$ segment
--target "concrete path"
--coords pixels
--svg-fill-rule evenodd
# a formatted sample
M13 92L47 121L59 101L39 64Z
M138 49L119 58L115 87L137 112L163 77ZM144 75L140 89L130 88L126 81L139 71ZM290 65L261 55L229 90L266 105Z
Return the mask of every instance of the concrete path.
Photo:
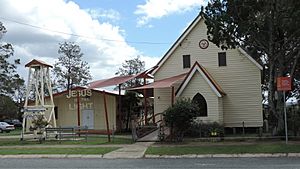
M148 147L158 141L158 134L159 130L156 130L151 133L140 139L136 143L129 145L125 145L124 147L103 155L103 158L111 159L120 158L143 158Z
M156 142L159 141L158 134L159 136L159 129L156 130L151 133L147 135L142 138L138 139L138 143L139 141L142 142L148 142L146 141L150 142L148 141L152 142ZM170 133L170 129L167 127L165 127L164 130L165 136L168 136Z
M151 133L150 133L147 135L137 140L139 142L154 142L158 141L158 137L159 131L158 129L156 130Z
M148 147L154 143L155 142L138 142L136 143L131 145L127 145L122 148L116 150L111 152L104 155L103 158L111 159L122 158L143 158L146 151Z

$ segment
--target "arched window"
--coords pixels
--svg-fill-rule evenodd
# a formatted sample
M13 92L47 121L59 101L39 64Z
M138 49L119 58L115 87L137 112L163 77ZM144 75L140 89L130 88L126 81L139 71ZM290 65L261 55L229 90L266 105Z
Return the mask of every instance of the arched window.
M206 117L207 115L207 103L204 97L199 93L198 93L193 97L192 102L195 103L199 108L199 112L198 116L202 117Z

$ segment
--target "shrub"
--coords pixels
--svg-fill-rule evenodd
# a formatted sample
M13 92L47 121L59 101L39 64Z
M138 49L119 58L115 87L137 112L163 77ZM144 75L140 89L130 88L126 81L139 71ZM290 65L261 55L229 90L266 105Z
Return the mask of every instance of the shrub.
M40 130L44 128L49 124L47 120L45 118L43 114L37 114L37 115L33 117L32 124L33 126L32 127L36 129L39 129Z
M288 126L288 130L289 130L294 134L292 135L297 136L300 130L300 110L297 110L291 109L287 112L288 122L287 120Z
M190 99L179 99L174 105L170 107L164 112L166 125L170 127L172 132L170 137L175 137L177 142L178 141L182 141L184 133L188 130L197 115L198 109L196 105L192 103Z
M192 124L188 131L186 133L187 136L196 137L223 137L224 135L224 126L216 122L209 123L205 123L197 120L195 120Z

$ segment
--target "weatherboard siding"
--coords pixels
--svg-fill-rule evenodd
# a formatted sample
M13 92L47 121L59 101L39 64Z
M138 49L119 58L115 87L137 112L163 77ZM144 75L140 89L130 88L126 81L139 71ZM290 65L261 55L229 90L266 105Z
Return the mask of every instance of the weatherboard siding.
M218 119L219 117L219 122L220 124L224 124L224 113L223 102L223 98L222 97L218 97L218 109L220 113L219 114L219 115Z
M245 126L249 127L262 126L262 114L261 93L260 74L260 70L247 58L237 50L231 50L227 52L227 66L216 69L210 69L209 73L210 72L213 77L220 85L227 95L223 97L224 121L225 126L230 127L238 127L242 126L244 121Z
M219 104L218 96L216 94L211 88L199 72L197 71L193 76L183 92L179 97L184 98L188 98L192 99L197 93L200 93L205 99L207 103L208 115L207 117L199 117L197 118L201 120L204 122L219 122L224 123L221 121L219 121L219 113L223 113L221 112L220 112L218 104Z
M171 104L172 100L171 101L172 95L172 88L170 87L171 88L166 88L154 89L154 95L155 99L154 100L154 112L157 113L161 113L167 109ZM174 88L174 92L176 92L179 87L181 83L177 83L179 82L173 84ZM174 102L176 102L176 98L174 98ZM175 96L175 93L174 94Z
M218 84L219 84L226 94L222 99L222 103L220 102L214 107L219 107L220 111L223 104L223 116L219 115L219 121L223 120L226 127L241 127L244 121L246 126L251 127L255 127L262 126L263 122L262 118L262 114L260 74L261 72L259 68L237 49L223 51L211 42L210 41L208 49L201 49L198 44L201 39L207 39L206 33L207 29L203 19L189 32L189 33L168 58L160 67L154 75L156 81L157 80L162 79L190 71L188 69L184 69L183 64L182 55L191 55L191 65L197 61L200 64L207 69L207 70ZM227 66L218 67L218 52L226 52L227 62ZM155 110L162 111L170 102L165 99L162 101L155 101ZM154 96L161 94L159 89L155 89ZM166 95L166 97L171 97L170 95Z
M102 129L106 130L106 123L105 112L104 103L103 94L97 94L93 100L95 114L94 112L94 120L95 128ZM116 102L116 96L106 94L107 112L108 116L109 126L110 130L115 129L116 129L116 107L117 109Z
M171 104L171 88L162 88L160 89L154 89L154 98L155 96L154 103L154 112L157 113L161 113L165 111Z

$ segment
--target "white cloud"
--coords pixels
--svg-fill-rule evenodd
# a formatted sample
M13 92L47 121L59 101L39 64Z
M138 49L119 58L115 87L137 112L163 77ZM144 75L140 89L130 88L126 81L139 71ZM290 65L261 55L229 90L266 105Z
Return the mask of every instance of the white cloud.
M142 56L141 59L143 61L145 61L145 68L147 69L152 67L156 65L161 58L156 57L154 58L155 57L146 56Z
M97 9L85 9L91 16L93 19L97 19L105 21L114 22L120 20L121 15L120 14L118 11L111 9L106 10L106 9L99 8Z
M138 50L126 43L124 36L124 31L119 27L107 22L102 22L94 18L91 13L81 8L75 3L71 1L66 2L63 0L28 0L24 1L16 0L0 0L0 10L1 12L0 21L3 22L8 31L2 40L13 44L15 51L14 58L20 58L22 64L18 69L19 72L26 80L27 76L27 71L24 67L25 64L34 58L43 60L53 65L58 56L57 51L60 43L67 41L74 41L80 46L84 54L83 59L89 63L93 79L96 80L114 76L114 74L124 61L140 55L142 60L148 59L151 64L148 68L156 64L157 58L145 57ZM117 18L118 12L111 11L106 13L106 17ZM29 24L25 25L10 21L11 20ZM71 36L71 34L82 35L80 36ZM29 26L33 25L44 29ZM114 13L110 17L110 12ZM64 34L58 32L64 32ZM156 62L150 62L154 60ZM99 16L103 17L104 15Z
M204 4L204 0L147 0L145 4L142 5L138 5L136 10L134 13L141 16L138 18L137 25L140 26L146 25L151 19L158 19L163 17L169 15L176 13L182 13L198 7L199 8Z

